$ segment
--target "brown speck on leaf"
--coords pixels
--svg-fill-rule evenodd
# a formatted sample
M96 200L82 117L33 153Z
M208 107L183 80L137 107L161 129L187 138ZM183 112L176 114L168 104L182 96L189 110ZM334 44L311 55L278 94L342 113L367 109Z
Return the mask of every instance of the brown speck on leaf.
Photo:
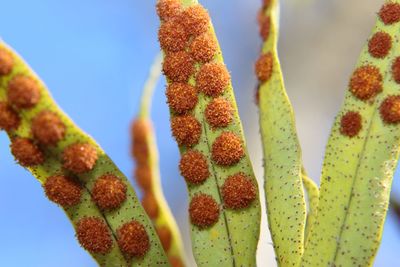
M383 58L387 56L392 46L392 39L390 35L384 32L376 32L369 41L368 46L368 50L371 56L375 57L376 58Z
M26 108L31 108L36 105L39 101L40 97L40 91L38 83L31 77L23 75L17 75L10 80L8 84L7 96L9 103L17 108L21 109Z
M220 209L218 204L210 195L202 194L196 194L192 199L189 206L189 213L191 221L193 224L201 228L206 228L211 226L217 222L220 214Z
M63 175L55 175L47 178L43 186L46 195L48 199L65 208L76 205L80 202L81 197L82 193L82 188L78 181L73 178Z
M115 209L121 206L126 199L126 194L127 188L125 184L119 178L112 174L105 174L97 179L94 184L92 191L92 197L94 201L98 207L104 210L110 210Z
M79 242L86 250L92 253L106 254L110 252L112 247L113 242L111 236L111 234L105 222L101 218L91 217L84 217L77 222L76 229L76 235Z
M41 111L32 121L32 131L34 138L38 140L41 144L46 145L56 145L58 141L64 138L66 128L64 124L58 116L57 114L50 111Z
M380 107L380 112L382 119L385 123L391 124L395 124L400 122L400 95L393 95L388 97L382 102L382 103Z
M17 113L5 102L0 102L0 129L5 129L3 130L9 131L14 130L18 128L20 124L20 119Z
M360 131L362 127L362 119L361 115L357 112L350 111L345 114L341 117L340 131L343 135L347 136L352 137L356 136Z
M382 76L378 68L372 65L366 65L360 67L356 69L352 75L349 86L351 91L353 95L361 100L367 100L372 98L382 91Z
M150 243L149 238L143 225L136 221L133 221L126 223L117 230L117 236L118 244L121 250L128 258L137 257L141 257L145 255L149 251L150 247Z
M43 163L44 161L44 156L42 152L37 145L34 144L31 139L18 137L13 139L11 145L10 144L11 150L11 151L17 161L23 166L28 167L38 165Z
M164 59L163 66L163 71L167 78L173 82L187 82L189 78L194 72L194 61L191 57L189 53L185 51L175 52L167 53Z
M224 202L225 207L232 209L240 209L248 207L253 201L256 197L256 193L257 189L249 177L242 173L239 173L234 175L227 178L222 187L222 195Z
M95 147L90 144L86 143L75 143L65 148L62 155L63 163L64 168L68 169L74 173L79 174L87 172L93 169L94 165L95 165L98 158L97 151Z
M183 146L182 145L190 147L198 143L202 132L201 124L194 116L190 115L184 115L182 116L177 116L172 118L171 123L172 133L176 140L179 146Z
M191 150L182 155L179 166L180 172L187 182L193 184L200 184L206 180L210 175L209 169L206 157L200 152L193 150Z
M230 75L224 64L218 63L207 63L202 66L196 78L197 86L198 90L204 93L209 96L216 97L222 94L229 85L230 81Z
M229 132L225 132L218 136L212 145L212 158L218 165L229 166L233 165L238 163L244 155L244 150L242 146L242 141L238 136L233 133Z

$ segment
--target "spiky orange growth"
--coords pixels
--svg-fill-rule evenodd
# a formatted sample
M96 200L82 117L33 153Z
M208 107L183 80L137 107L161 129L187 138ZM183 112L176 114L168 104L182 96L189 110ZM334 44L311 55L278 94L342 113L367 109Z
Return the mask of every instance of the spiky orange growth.
M354 96L362 100L367 100L372 98L382 91L382 76L378 68L372 65L365 65L356 69L352 75L349 87Z
M18 128L20 123L20 119L18 115L8 104L4 102L0 102L0 129L5 129L3 130L9 131L14 130Z
M182 155L179 166L180 172L187 182L193 184L199 184L205 181L210 175L210 174L206 157L200 152L193 150L191 150Z
M239 162L244 155L244 151L241 140L238 136L231 132L225 132L218 136L212 145L212 158L218 165L229 166L233 165Z
M216 128L219 127L225 127L229 125L233 119L233 111L234 111L230 102L221 97L214 99L207 105L205 112L205 116L207 121L211 126Z
M394 124L399 123L400 121L400 95L393 95L388 97L383 101L383 102L380 107L380 112L382 119L385 123Z
M357 112L349 111L341 118L340 129L341 134L345 135L346 136L353 137L357 135L360 131L362 127L362 119L361 115Z
M97 179L93 186L92 193L92 197L97 206L104 210L110 210L115 209L121 206L126 199L126 194L127 188L126 184L123 183L121 179L112 174L105 174Z
M174 52L168 53L164 59L163 66L163 71L167 78L173 82L187 82L189 78L194 72L194 61L191 57L189 53L185 51L180 51L178 52Z
M193 109L196 105L198 101L198 94L196 88L188 84L184 83L172 83L167 87L166 94L167 98L167 102L173 111L179 114L185 113Z
M14 65L14 60L12 54L2 48L0 48L0 76L2 76L10 74Z
M195 36L199 35L208 31L210 24L209 26L210 19L209 15L206 9L204 9L200 4L196 4L187 8L183 11L179 17L186 30L186 31L189 35L193 35Z
M202 228L210 227L218 221L220 210L218 203L214 200L212 196L204 194L196 194L192 199L189 206L189 213L192 224Z
M40 91L39 86L35 80L31 77L23 75L17 75L10 80L8 84L8 89L7 93L8 99L11 105L15 106L17 108L31 108L37 104L40 98Z
M222 195L225 207L232 209L242 209L248 207L253 201L256 197L256 193L257 189L249 177L242 173L238 173L227 178L224 183L222 187Z
M273 72L273 64L274 62L272 53L269 52L269 53L261 55L257 61L256 60L255 68L255 72L259 81L264 82L268 81L271 77Z
M172 234L168 227L164 226L162 226L155 229L163 247L164 251L168 252L171 246L172 236Z
M138 185L145 191L149 191L151 189L152 183L152 176L150 167L147 165L141 165L136 167L134 176Z
M77 222L76 229L76 235L79 242L86 250L92 253L105 254L109 253L112 247L113 243L110 232L105 222L101 218L91 217L84 217Z
M383 58L387 56L392 46L392 39L390 35L384 32L378 32L373 35L373 37L369 40L368 47L368 48L370 55L376 58Z
M198 143L202 132L201 125L199 121L195 117L191 115L185 115L181 116L177 116L171 119L171 123L172 133L176 140L179 146L183 146L182 145L190 147Z
M17 161L23 166L28 167L36 165L41 164L44 162L44 156L42 152L30 139L17 137L17 138L13 139L11 144L10 147L11 147L11 151Z
M400 4L391 2L390 2L383 5L379 12L379 16L384 24L389 25L400 21Z
M259 33L263 41L266 41L269 37L271 29L271 18L262 14L259 18Z
M118 244L122 252L129 258L134 257L142 257L147 253L150 248L150 243L149 238L143 225L138 222L133 220L133 221L126 223L117 230L117 236Z
M170 263L172 267L184 267L184 265L180 258L174 256L170 256L169 259L169 263Z
M218 63L207 63L202 66L196 78L196 85L199 90L209 96L216 97L222 94L229 85L230 81L230 75L225 65Z
M87 172L93 169L95 165L98 158L97 151L95 147L90 144L86 143L77 143L70 145L64 149L62 156L63 162L63 167L73 172L74 173L79 174Z
M397 57L394 61L392 65L392 74L393 78L396 82L400 84L400 57Z
M179 0L158 0L156 7L158 16L160 17L160 19L165 21L178 15L179 15L182 9L181 4Z
M57 175L47 178L47 179L43 186L45 191L45 193L48 199L63 207L70 207L75 205L79 203L81 198L82 192L82 186L74 179L70 177L63 175Z
M163 23L162 24L159 29L158 36L161 48L168 52L177 52L185 49L187 45L189 40L189 36L186 32L185 28L178 19L172 19L168 21Z
M207 32L195 38L192 42L190 46L190 52L193 58L197 61L204 63L208 62L212 60L216 54L218 49L218 46L215 40L214 36Z
M142 199L142 205L147 214L151 219L155 219L158 217L159 213L159 209L156 198L155 198L154 194L150 192L146 192L143 198Z
M64 138L65 134L66 127L57 114L50 111L42 111L32 120L32 124L31 128L34 138L38 140L41 144L48 145L55 145Z

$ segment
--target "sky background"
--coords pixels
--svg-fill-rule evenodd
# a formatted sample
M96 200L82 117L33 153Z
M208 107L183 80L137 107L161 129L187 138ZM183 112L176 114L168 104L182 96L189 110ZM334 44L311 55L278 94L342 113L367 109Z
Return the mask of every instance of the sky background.
M155 0L57 0L14 0L10 1L2 0L0 15L0 36L23 56L46 83L57 102L81 128L92 135L128 177L132 177L133 164L129 155L129 125L138 107L140 92L153 59L158 52L157 33L158 21L154 9ZM325 146L333 119L341 104L348 80L362 46L367 39L375 19L375 14L381 4L382 0L285 0L281 12L281 36L279 49L288 92L295 110L305 165L310 175L318 182ZM90 255L80 248L74 237L73 229L62 210L45 198L40 184L26 171L15 164L8 150L9 141L4 133L0 133L0 235L2 239L0 246L1 266L14 267L47 267L96 266ZM257 32L256 13L260 5L260 0L231 0L227 1L203 0L203 4L210 11L225 58L226 63L231 73L241 115L258 179L262 182L261 153L257 122L258 115L252 99L256 81L253 72L253 64L259 52L260 42ZM187 254L191 251L188 238L186 187L178 172L179 152L169 130L169 116L163 91L166 82L162 81L157 90L154 101L153 114L161 157L161 170L165 193L185 237ZM375 266L400 266L400 224L393 215L389 214L382 243ZM261 239L265 242L259 249L259 265L275 266L268 232L265 228ZM400 196L400 183L396 174L394 190Z

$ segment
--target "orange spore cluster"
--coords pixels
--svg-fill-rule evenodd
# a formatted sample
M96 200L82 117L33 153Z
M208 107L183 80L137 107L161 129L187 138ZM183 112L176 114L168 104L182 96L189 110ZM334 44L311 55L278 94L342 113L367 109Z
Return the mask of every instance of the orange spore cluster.
M145 255L149 251L150 247L150 243L149 238L145 229L143 225L137 221L133 220L121 226L117 231L117 238L119 246L121 250L128 258L137 257L141 257Z
M350 111L348 112L342 116L340 124L340 133L346 136L353 137L357 135L360 131L362 128L362 118L361 116L358 112Z
M198 90L209 96L216 97L222 94L229 85L230 83L230 75L225 65L220 63L207 63L202 66L196 77L196 85Z
M62 175L56 175L50 177L46 179L46 181L43 186L46 195L48 199L65 208L70 207L76 205L80 202L82 193L82 187L78 181L68 176Z
M143 119L136 119L132 124L131 130L132 138L132 154L133 156L136 160L138 164L137 168L148 165L149 150L147 142L147 137L149 133L151 130L151 126L147 120Z
M144 191L148 191L151 190L152 184L152 175L150 167L147 165L141 165L137 164L140 166L136 166L135 172L134 176L137 183Z
M210 175L210 173L206 157L200 152L193 150L191 150L182 155L179 166L180 172L187 182L191 184L200 184L206 180Z
M199 61L197 62L205 63L209 62L213 59L217 52L218 48L218 47L217 43L213 35L207 32L201 35L200 35L194 39L190 45L190 52L194 60Z
M158 217L159 213L159 209L157 201L153 193L151 192L146 192L143 198L142 199L142 205L147 214L151 219L155 219Z
M218 136L212 145L212 158L218 165L227 166L231 166L237 164L245 154L242 144L241 140L238 136L231 132L225 132Z
M177 142L180 146L186 146L190 147L197 144L199 142L202 131L201 125L199 121L195 117L191 115L184 115L182 116L177 116L171 119L171 123L172 133L175 138Z
M9 103L19 109L31 108L37 104L40 98L40 91L38 83L31 77L23 75L17 75L10 80L8 84L7 96Z
M172 83L167 87L166 94L167 98L167 102L173 111L179 114L185 113L192 110L198 102L198 93L195 87L185 83Z
M18 137L14 139L13 138L11 145L10 144L12 154L13 154L15 158L22 166L29 167L36 165L41 164L44 162L44 156L42 152L36 144L35 145L31 139Z
M371 56L375 57L376 58L383 58L387 56L389 52L392 47L392 37L388 34L384 32L376 32L369 41L368 44L368 50Z
M163 23L159 28L158 37L160 44L161 48L169 52L177 52L185 49L189 40L189 36L186 31L184 27L177 18Z
M169 251L169 250L171 246L172 238L172 234L168 227L162 226L156 228L156 231L159 238L163 247L164 251Z
M89 171L93 169L96 163L98 156L96 148L90 144L86 143L77 143L70 145L64 149L62 154L63 166L66 169L71 171L76 174L81 174Z
M17 113L13 110L11 106L10 106L5 102L0 102L0 129L3 129L7 131L15 130L19 127L20 123L20 119Z
M238 173L227 178L224 183L222 187L222 195L224 202L224 207L232 209L242 209L247 207L253 202L257 195L257 189L249 177L242 173Z
M38 140L38 142L44 145L56 145L59 141L63 139L65 135L66 128L64 124L56 113L46 110L41 112L32 120L32 124L31 128L34 138Z
M0 76L4 76L10 74L12 70L14 65L14 61L13 57L11 53L2 48L0 48Z
M172 256L170 257L169 258L169 263L170 263L172 267L184 267L184 265L180 258Z
M196 194L192 199L189 206L189 213L191 222L195 225L201 228L206 228L211 226L217 222L220 214L220 209L218 203L214 200L212 196L204 194Z
M200 4L196 4L187 8L180 14L179 18L184 26L186 30L189 35L195 36L199 35L208 31L210 24L210 18L208 13L206 9L204 9Z
M255 65L255 72L260 82L264 82L268 81L271 77L273 72L273 63L274 61L272 53L268 53L260 56Z
M365 65L356 69L352 75L349 86L351 91L353 95L361 100L368 100L374 97L382 91L382 82L383 78L378 68L372 65Z
M379 12L379 16L382 21L385 25L388 25L399 22L400 20L400 4L398 3L390 2L383 5Z
M215 128L228 126L232 121L233 119L233 114L234 110L230 102L225 99L221 97L212 100L207 106L205 112L205 117L207 121L211 126Z
M388 97L382 102L382 103L380 107L380 114L382 119L385 123L392 124L396 124L400 122L400 95L393 95Z
M400 57L397 57L394 61L392 65L392 76L395 81L396 82L400 84Z
M103 219L94 217L84 217L77 222L76 227L76 235L79 242L82 246L84 248L91 253L106 254L110 252L113 244L111 234L106 224Z
M121 179L116 176L112 174L105 174L97 179L94 184L92 191L92 197L94 201L100 209L106 210L110 210L115 209L121 206L126 199L126 194L127 188L126 184L123 183Z
M163 71L166 76L170 81L175 82L187 82L194 71L194 61L189 53L185 51L181 51L177 52L172 52L167 54L164 59L163 66Z
M182 9L181 4L179 0L159 0L157 3L156 7L157 13L160 18L160 19L165 21L171 18L175 17L179 15Z

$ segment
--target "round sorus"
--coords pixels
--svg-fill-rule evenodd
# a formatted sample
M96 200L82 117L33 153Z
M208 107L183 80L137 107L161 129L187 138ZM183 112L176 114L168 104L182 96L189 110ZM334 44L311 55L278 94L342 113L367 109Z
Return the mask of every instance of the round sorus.
M342 116L340 124L340 133L346 136L353 137L357 135L360 131L362 127L362 119L361 115L357 112L350 111L348 112Z
M167 98L167 102L172 110L177 113L180 114L187 112L193 109L196 105L198 101L198 94L196 88L188 84L184 83L172 83L167 87L166 94Z
M191 35L195 35L196 36L208 31L210 18L208 13L206 9L204 9L200 4L196 4L187 8L183 11L179 17L179 18L182 22L182 23L185 27L187 33Z
M384 32L376 32L369 41L368 46L368 50L371 56L375 57L376 58L383 58L387 56L392 46L392 37L388 34Z
M156 7L157 13L160 18L160 19L165 21L178 15L181 11L181 4L179 0L158 0Z
M390 2L383 5L379 12L379 16L383 23L387 25L399 22L400 20L400 4L391 2Z
M44 156L42 152L30 139L17 137L17 138L13 139L11 145L11 151L17 161L23 166L27 167L36 165L41 164L44 162Z
M187 82L189 78L194 72L194 61L191 57L189 53L185 51L180 51L178 52L172 52L167 54L164 59L163 66L163 71L167 78L173 82Z
M214 200L212 196L204 194L196 194L192 199L189 206L189 214L191 222L195 225L201 228L205 228L211 226L217 222L220 214L220 209L218 203Z
M352 75L349 86L351 91L354 96L362 100L366 100L370 99L375 96L382 91L382 76L378 68L374 66L370 65L366 65L360 67L356 69Z
M211 61L217 53L218 47L217 43L213 35L207 32L195 38L192 42L190 46L190 52L194 60L204 63Z
M169 263L170 263L172 267L184 267L184 265L180 258L174 256L170 256L169 259Z
M2 48L0 48L0 76L2 76L10 74L14 65L14 61L13 57L11 53Z
M216 98L211 101L207 106L205 112L205 117L207 121L211 126L216 128L219 127L225 127L229 125L232 121L233 117L233 111L234 111L230 102L221 97L220 98Z
M165 226L162 226L155 229L163 247L164 251L166 251L166 252L170 249L171 245L172 238L172 234L169 228Z
M400 121L400 95L393 95L388 97L382 102L382 103L380 107L380 112L382 120L386 123L392 124L399 123Z
M198 143L202 132L201 125L199 121L195 117L191 115L184 115L182 116L177 116L172 118L171 123L172 133L176 140L179 146L183 146L181 145L188 146L192 146Z
M146 192L141 202L143 207L147 214L151 219L155 219L158 217L159 213L159 209L156 198L155 198L154 194L150 192Z
M93 169L94 165L95 165L98 158L97 149L90 144L86 143L77 143L70 145L64 149L62 156L63 162L63 167L77 174L85 173Z
M43 111L37 115L32 121L32 131L34 138L38 140L41 144L48 145L55 145L59 141L64 138L66 128L64 124L58 116L58 115L50 111Z
M205 181L210 175L209 169L206 157L200 152L193 150L191 150L182 155L179 166L180 172L187 182L193 184L199 184Z
M138 164L147 164L147 163L149 159L149 148L147 143L145 142L134 141L132 149L132 154L133 156L136 160Z
M268 38L270 34L271 28L271 19L269 16L261 15L260 14L259 21L259 32L262 39L262 40L266 41Z
M31 108L39 102L40 96L40 92L38 84L33 78L28 76L22 75L17 75L10 80L8 84L8 89L7 93L8 99L11 105L15 106L17 108Z
M212 159L219 165L228 166L233 165L239 162L245 153L242 144L241 140L238 136L231 132L224 132L218 137L217 137L212 146Z
M68 207L73 206L79 203L81 198L82 192L82 187L79 182L72 178L67 176L61 175L57 175L47 178L47 179L43 186L45 191L46 196L52 201L59 205L63 207Z
M273 62L274 62L272 53L268 53L260 56L255 65L255 72L259 81L264 82L268 81L271 77L273 72Z
M178 19L172 19L168 21L163 23L162 24L159 29L158 36L161 48L166 51L171 52L177 52L185 49L187 45L189 40L189 36L186 32L185 27L180 23Z
M392 74L393 78L396 82L400 84L400 57L397 57L394 61L392 65Z
M18 115L8 104L4 102L0 102L0 129L5 129L3 130L9 131L17 129L20 123L20 119Z
M86 250L92 253L105 254L109 253L112 247L113 243L112 237L107 225L101 218L91 217L84 217L77 222L76 229L76 235L79 242Z
M151 126L150 122L146 119L137 119L133 121L131 128L131 133L133 137L133 140L139 142L146 142L148 136L151 131Z
M196 85L199 90L209 96L216 97L223 93L225 89L229 86L230 80L230 75L225 65L218 63L208 63L203 65L197 75L196 80L197 84Z
M271 1L272 0L263 0L263 8L265 9L270 7Z
M152 183L152 176L150 167L147 165L138 165L135 170L135 172L134 176L137 183L144 191L148 191L151 189Z
M111 210L120 207L122 203L126 200L126 196L127 186L123 183L121 179L112 174L105 174L97 179L94 184L92 191L92 197L97 206L104 210Z
M150 248L150 243L149 238L143 225L136 221L132 221L127 223L126 223L117 230L117 236L118 244L120 248L123 253L130 258L133 257L139 257L143 256L147 253Z
M232 209L240 209L248 207L252 203L256 197L257 193L257 189L249 177L242 173L239 173L234 175L227 178L222 187L222 195L225 207Z

